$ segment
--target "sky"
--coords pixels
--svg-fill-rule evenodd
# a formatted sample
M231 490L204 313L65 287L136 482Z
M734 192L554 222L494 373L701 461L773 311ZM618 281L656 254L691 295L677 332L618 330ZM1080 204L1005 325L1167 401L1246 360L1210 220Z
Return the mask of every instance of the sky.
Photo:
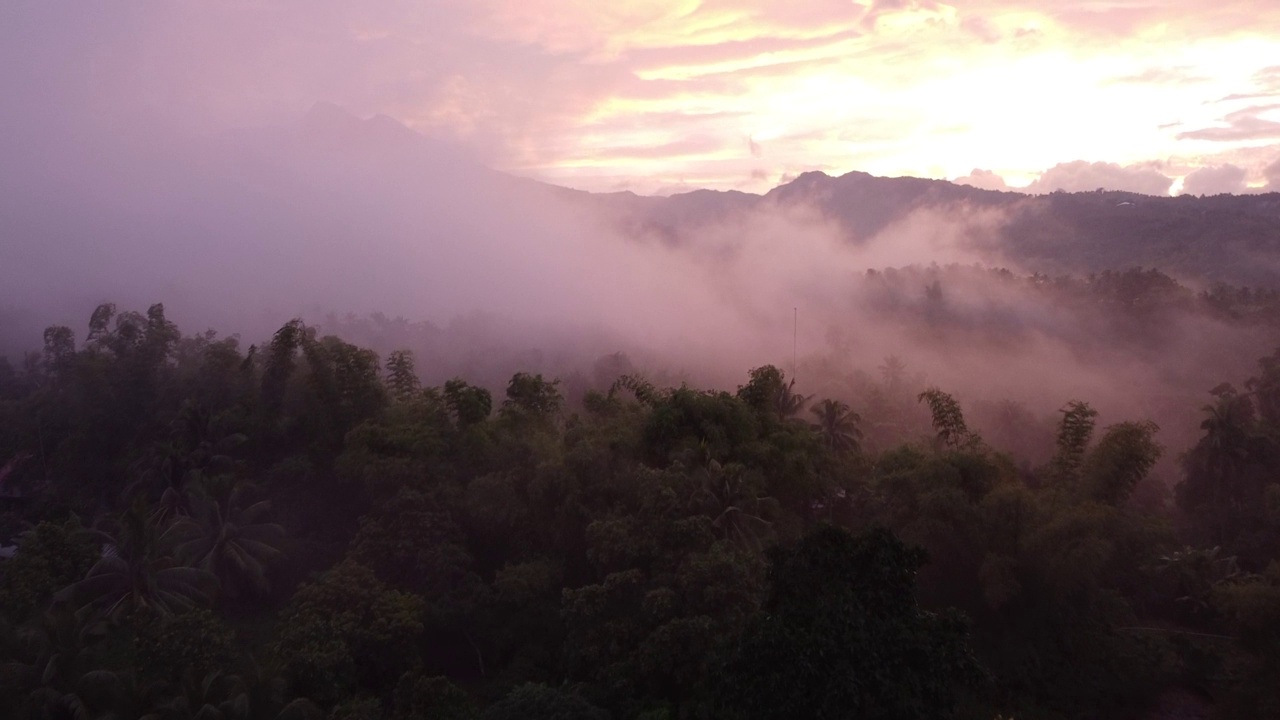
M806 171L924 176L1038 193L1104 187L1154 194L1280 190L1280 1L956 0L729 2L487 0L435 4L400 0L0 0L0 353L39 348L42 328L59 323L78 329L102 301L139 311L156 301L188 332L211 328L258 342L292 316L325 323L327 313L383 313L450 327L451 360L432 371L479 366L501 346L516 371L558 353L588 361L623 348L650 353L654 365L734 387L746 368L841 347L841 362L869 369L897 353L944 386L1040 400L1050 414L1070 396L1131 405L1175 387L1198 395L1225 377L1238 379L1259 351L1222 352L1213 327L1177 326L1158 366L1076 350L1077 327L1051 304L995 289L947 287L962 328L973 317L1020 328L1015 345L933 344L859 293L865 270L942 263L1020 268L990 244L1010 215L951 206L918 208L853 244L841 224L801 200L706 216L676 244L613 212L655 203L587 202L575 194L547 192L457 160L458 151L496 169L585 190L666 194L703 187L763 192Z
M494 168L582 189L664 194L702 187L762 192L808 170L947 178L991 188L1090 190L1100 186L1158 194L1244 192L1280 187L1280 2L1273 0L860 0L646 0L474 0L451 2L312 0L121 0L109 3L7 0L0 7L0 142L28 144L93 133L142 132L157 125L197 134L289 122L323 100L362 116L386 114L427 135L456 143Z

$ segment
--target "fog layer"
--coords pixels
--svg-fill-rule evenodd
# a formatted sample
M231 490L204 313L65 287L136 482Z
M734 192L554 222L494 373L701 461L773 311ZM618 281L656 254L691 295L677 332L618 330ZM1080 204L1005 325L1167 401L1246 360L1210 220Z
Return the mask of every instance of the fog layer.
M54 322L80 329L98 302L140 308L159 301L188 332L210 327L258 342L292 316L372 344L382 353L407 345L424 357L419 369L430 378L461 374L493 385L520 369L563 375L587 370L600 355L623 351L649 375L733 388L750 368L771 362L798 374L801 391L857 399L857 379L891 354L904 360L921 384L937 384L968 400L1021 400L1045 418L1073 397L1091 401L1110 419L1169 416L1167 434L1181 442L1193 432L1200 397L1219 381L1243 377L1276 338L1192 312L1142 316L1121 308L1076 302L1028 278L997 238L1015 216L1009 209L952 200L888 215L874 197L834 212L821 183L802 180L771 196L719 195L706 204L698 193L665 200L577 193L497 173L384 117L361 119L322 103L293 123L196 137L151 127L146 132L103 129L67 135L60 147L26 147L0 177L0 347L12 355L39 346L41 328ZM850 237L850 217L864 224L862 236ZM371 324L354 320L375 312L383 319ZM1004 275L978 268L1011 267Z

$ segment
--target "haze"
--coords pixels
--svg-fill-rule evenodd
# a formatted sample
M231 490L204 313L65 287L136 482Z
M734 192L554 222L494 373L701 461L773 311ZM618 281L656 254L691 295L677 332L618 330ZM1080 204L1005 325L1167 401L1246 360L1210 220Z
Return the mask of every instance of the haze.
M496 386L513 370L581 371L601 355L624 350L652 374L733 387L749 368L771 362L790 368L794 343L805 367L836 367L808 380L811 389L849 395L849 377L897 354L917 373L968 398L1024 400L1047 418L1067 398L1088 398L1110 415L1155 412L1172 393L1186 406L1181 435L1190 437L1199 396L1220 379L1242 377L1273 339L1191 317L1173 322L1157 347L1093 347L1087 318L980 276L946 280L949 318L977 317L975 328L1005 338L995 346L967 331L947 340L921 333L907 314L923 307L926 276L887 306L866 270L954 263L1036 272L996 239L1011 218L1005 210L951 203L886 218L869 237L855 239L815 201L692 194L649 206L630 195L586 195L555 187L664 193L701 187L762 192L813 170L947 178L996 191L1023 184L1028 194L1106 188L1151 195L1265 192L1280 186L1280 65L1280 10L1249 3L1060 3L991 1L952 5L930 2L727 4L710 3L536 4L497 2L360 7L338 2L213 4L11 2L0 9L0 155L0 348L13 355L35 347L47 323L81 328L98 302L136 308L161 301L187 332L212 327L256 342L294 315L322 325L328 315L379 313L448 329L442 338L370 336L350 321L345 330L384 353L403 343L437 359L420 367L433 380L467 373ZM665 212L687 237L677 243L645 229ZM1206 339L1223 336L1242 350L1216 362ZM1181 276L1195 290L1208 285L1201 277Z
M980 718L1138 720L1280 717L1280 0L623 0L389 0L0 0L0 715L7 718L198 718L514 720L776 720L780 718Z

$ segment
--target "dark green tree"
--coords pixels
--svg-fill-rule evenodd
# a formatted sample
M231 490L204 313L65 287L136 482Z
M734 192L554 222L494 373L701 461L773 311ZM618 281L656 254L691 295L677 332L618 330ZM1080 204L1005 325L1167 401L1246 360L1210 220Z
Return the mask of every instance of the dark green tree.
M412 352L407 350L396 350L389 355L386 363L387 375L387 386L392 398L398 402L404 402L413 398L421 389L421 383L416 373L414 359Z
M857 413L853 412L847 404L833 399L825 399L810 410L817 420L812 426L820 434L828 448L836 452L850 451L855 452L859 450L862 433L860 428L861 418Z
M444 383L444 398L446 406L460 428L468 427L484 421L488 418L492 410L492 398L488 390L471 385L459 378Z
M92 534L83 527L77 518L72 517L61 523L42 522L20 535L16 554L0 567L0 613L14 621L19 621L38 611L42 611L56 592L81 579L100 557L100 550L92 541Z
M1051 472L1060 483L1074 485L1078 480L1078 476L1093 433L1097 411L1083 401L1071 401L1060 411L1063 416L1059 424L1057 439L1057 450L1051 463Z
M567 691L538 684L524 684L514 688L502 699L487 708L481 716L482 720L609 720L610 714L592 704L580 696Z
M553 420L562 407L563 399L558 389L559 380L547 381L539 374L516 373L511 379L506 391L506 397L499 412L503 418L514 420L526 420L548 422Z
M268 499L250 503L245 502L245 486L228 482L210 482L204 492L194 493L191 498L191 515L177 522L184 537L174 549L176 556L192 566L207 572L219 580L222 597L235 601L245 596L264 595L270 590L269 569L285 557L279 547L286 534L283 526L267 521L272 504Z
M99 533L104 548L102 556L90 569L84 578L58 593L54 601L70 602L83 612L96 609L113 618L124 617L143 610L151 610L163 616L208 603L217 591L217 579L207 571L183 565L174 557L175 549L185 536L186 528L181 524L158 525L152 522L146 505L137 502L118 519L116 533Z
M1113 505L1119 505L1128 499L1139 484L1145 479L1161 456L1163 448L1153 439L1159 428L1154 422L1125 422L1107 427L1102 437L1086 458L1081 472L1087 495L1091 499Z
M955 448L975 442L977 438L968 428L958 402L950 395L936 388L929 388L918 395L918 401L927 403L932 415L932 421L938 444L944 448Z
M376 693L389 688L414 663L416 638L422 633L425 604L419 596L388 589L369 569L348 560L328 571L317 580L301 587L282 613L273 652L282 662L285 675L297 693L325 704L348 698L359 689Z
M828 525L808 534L795 546L771 551L770 592L762 612L733 647L719 692L724 718L814 718L919 719L948 717L961 687L978 677L978 667L969 649L965 621L954 615L935 615L917 608L914 599L915 573L925 561L923 552L904 545L885 530L876 530L856 537Z

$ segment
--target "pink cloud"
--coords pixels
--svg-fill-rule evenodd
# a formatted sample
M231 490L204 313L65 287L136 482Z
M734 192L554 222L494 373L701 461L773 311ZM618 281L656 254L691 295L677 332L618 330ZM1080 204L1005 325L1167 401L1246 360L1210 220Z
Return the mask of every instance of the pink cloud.
M1239 194L1246 190L1246 172L1243 168L1229 164L1219 166L1205 167L1194 171L1184 178L1182 190L1182 194L1197 195Z
M1011 189L1006 181L998 174L990 170L974 169L968 175L956 178L955 183L989 190L1006 191Z
M1116 190L1156 196L1167 195L1174 180L1151 167L1135 166L1122 166L1117 163L1074 161L1060 164L1047 170L1025 189L1028 193L1041 194L1060 190L1070 192L1083 192L1098 189Z
M324 99L363 115L386 113L434 136L453 139L499 168L545 177L567 164L591 159L610 164L600 176L644 175L639 185L657 186L695 175L716 186L734 187L749 170L717 162L692 167L688 147L719 137L727 148L747 136L765 145L778 168L823 167L941 175L976 166L1023 174L1014 156L1037 168L1084 155L1094 142L1061 143L1060 157L1046 154L1071 126L1060 119L1073 108L1094 107L1123 125L1133 114L1111 103L1117 76L1143 92L1158 88L1169 108L1150 123L1152 141L1121 157L1134 143L1118 141L1097 153L1120 164L1175 154L1181 141L1215 140L1226 149L1276 134L1275 122L1257 113L1225 116L1219 128L1192 111L1207 100L1246 93L1268 98L1280 73L1262 51L1229 72L1255 81L1223 84L1219 65L1199 66L1176 57L1186 48L1244 37L1280 42L1280 4L1227 0L1216 2L1126 0L1065 4L1048 0L975 0L957 4L923 0L792 0L664 0L599 4L588 0L479 0L473 3L353 3L336 0L266 0L254 3L151 3L129 0L89 9L68 0L17 1L0 24L0 117L13 132L0 140L0 158L9 146L59 145L54 132L69 138L167 123L202 132L282 122ZM1046 57L1061 59L1043 83L1062 82L1062 102L964 102L999 84L1003 68L1016 68ZM982 127L1001 126L1007 117L1018 130L976 143ZM1175 119L1187 130L1180 141L1154 126ZM668 167L658 162L664 150L673 152Z
M1280 122L1262 117L1265 113L1280 110L1280 103L1249 107L1229 113L1223 119L1224 125L1179 133L1178 139L1220 141L1233 141L1280 138Z
M1280 192L1280 159L1278 159L1264 169L1264 176L1267 181L1267 190L1274 192Z

